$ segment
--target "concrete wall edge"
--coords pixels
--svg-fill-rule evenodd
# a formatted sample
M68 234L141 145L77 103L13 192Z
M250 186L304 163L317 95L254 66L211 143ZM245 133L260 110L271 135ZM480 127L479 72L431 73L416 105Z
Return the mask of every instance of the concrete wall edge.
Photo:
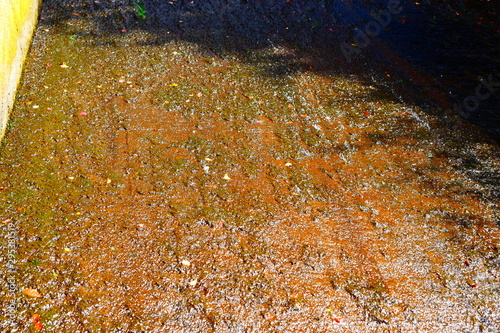
M17 89L20 82L26 57L30 48L34 30L35 30L38 20L39 11L41 6L42 0L33 0L30 6L30 10L21 27L16 39L17 41L17 45L15 55L7 74L4 76L5 84L5 91L0 91L0 142L4 139L10 114L12 110L16 96Z

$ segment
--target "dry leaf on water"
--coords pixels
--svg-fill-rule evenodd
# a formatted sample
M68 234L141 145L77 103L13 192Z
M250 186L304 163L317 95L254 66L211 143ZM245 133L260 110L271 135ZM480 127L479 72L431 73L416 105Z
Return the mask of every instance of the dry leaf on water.
M25 288L23 291L24 294L28 296L36 298L41 297L41 294L35 289Z
M31 318L32 318L34 325L35 332L36 331L41 331L43 327L43 325L40 320L41 318L39 314L33 314Z

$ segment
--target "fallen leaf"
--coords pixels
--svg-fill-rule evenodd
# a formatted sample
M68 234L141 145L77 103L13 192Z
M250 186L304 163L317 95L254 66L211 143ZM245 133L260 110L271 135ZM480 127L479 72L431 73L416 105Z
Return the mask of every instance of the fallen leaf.
M222 219L221 221L220 219L217 223L216 229L222 229L224 224L223 223Z
M183 260L181 261L182 265L186 266L190 266L192 264L190 262L186 260Z
M475 288L479 285L470 279L468 278L467 278L465 279L467 283L470 287Z
M190 286L196 286L196 285L198 281L197 279L193 279L195 280L191 280L189 283Z
M173 84L169 84L169 86L174 87L179 85L176 83L171 83Z
M41 331L43 327L43 324L40 322L36 322L34 326L35 326L34 329L35 327L35 331Z
M41 297L41 294L35 289L25 288L23 291L24 294L31 297L37 298Z
M226 173L223 178L223 179L228 180L230 180L231 179L227 173Z
M62 68L69 68L69 66L64 62L59 66Z
M40 315L35 313L35 314L32 315L31 318L35 323L39 321L40 321Z
M8 218L10 219L3 220L2 223L5 224L12 222L12 219Z

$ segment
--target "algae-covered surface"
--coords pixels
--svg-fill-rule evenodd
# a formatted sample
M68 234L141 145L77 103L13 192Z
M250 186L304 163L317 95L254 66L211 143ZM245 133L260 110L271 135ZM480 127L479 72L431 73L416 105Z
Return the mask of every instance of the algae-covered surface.
M486 18L470 30L484 57L458 63L456 72L438 66L427 50L407 56L397 47L412 23L429 29L452 15L441 8L433 18L436 9L427 1L401 3L402 9L367 46L356 45L360 52L348 60L340 45L354 45L352 29L366 26L373 12L387 9L383 3L348 1L75 1L47 0L44 5L6 137L0 152L0 232L3 238L1 254L0 326L2 332L496 332L500 329L499 178L500 154L494 138L498 118L485 119L498 101L498 91L481 101L481 109L453 113L453 103L474 94L476 76L495 75L495 22ZM447 26L477 24L457 15ZM454 37L431 35L426 45ZM455 45L451 42L442 47L451 55Z

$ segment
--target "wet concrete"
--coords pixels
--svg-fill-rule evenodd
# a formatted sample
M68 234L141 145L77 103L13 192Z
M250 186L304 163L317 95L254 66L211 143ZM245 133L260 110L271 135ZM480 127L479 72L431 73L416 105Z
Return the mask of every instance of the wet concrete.
M2 246L2 280L11 281L16 290L1 289L3 332L45 331L50 332L497 332L499 328L499 150L492 138L494 124L482 131L452 111L453 96L435 87L447 87L451 76L444 78L395 47L398 34L387 30L348 63L338 45L353 38L352 29L366 24L370 10L383 10L384 3L314 1L145 1L136 5L127 1L46 1L0 159L0 215L3 236L14 240ZM426 18L432 4L408 3L393 29L408 21ZM31 297L25 288L35 289L41 297Z

